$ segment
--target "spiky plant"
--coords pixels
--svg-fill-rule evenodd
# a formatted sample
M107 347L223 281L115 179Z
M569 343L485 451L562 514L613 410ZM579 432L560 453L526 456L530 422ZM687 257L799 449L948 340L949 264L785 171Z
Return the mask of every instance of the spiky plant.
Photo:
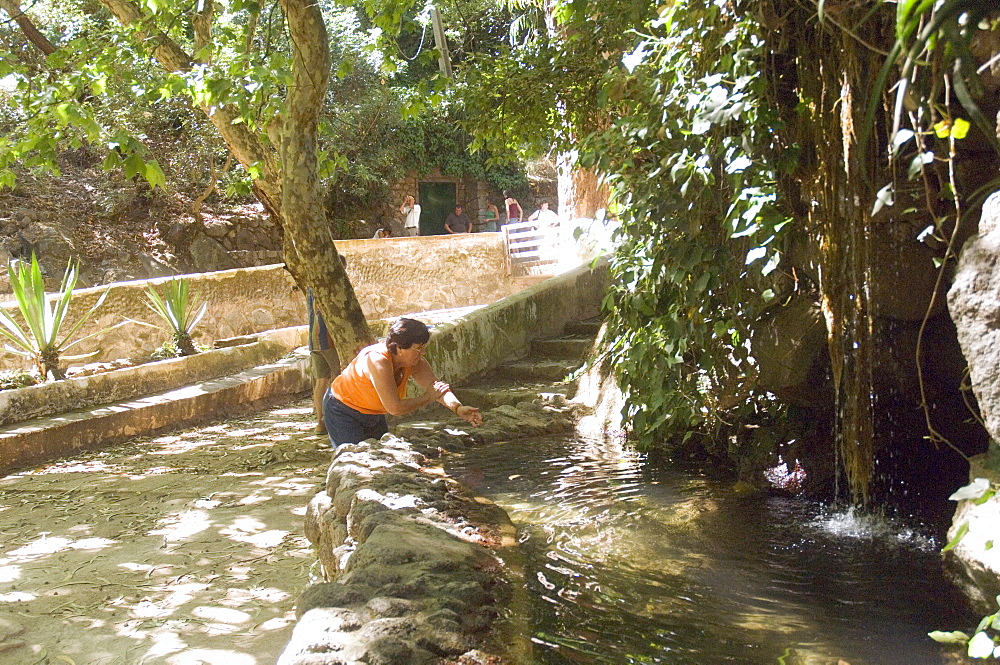
M187 278L173 278L164 284L164 291L162 296L150 286L146 290L148 300L147 304L165 323L164 329L170 333L178 353L182 356L188 356L197 353L191 334L204 315L207 309L207 303L198 304L198 293L191 294Z
M74 340L72 338L95 311L103 304L107 290L92 307L64 331L78 275L77 266L72 260L68 263L58 292L51 297L45 291L42 274L37 258L34 254L29 263L12 259L8 264L10 283L23 323L19 322L4 309L0 309L0 335L5 339L4 350L28 358L34 363L41 376L61 379L66 377L60 366L60 359L79 359L95 353L72 356L63 355L68 349L85 340L124 324L123 322Z

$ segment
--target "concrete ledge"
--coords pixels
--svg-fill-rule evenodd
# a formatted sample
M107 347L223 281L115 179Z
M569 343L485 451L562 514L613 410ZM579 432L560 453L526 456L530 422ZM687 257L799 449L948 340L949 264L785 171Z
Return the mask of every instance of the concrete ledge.
M92 406L126 400L208 380L274 361L284 356L292 350L307 343L307 325L268 331L255 336L252 343L202 352L194 356L174 358L93 375L40 384L19 389L0 392L0 426Z
M436 326L428 345L427 359L439 377L451 383L458 384L470 377L498 366L505 361L526 356L533 340L560 335L567 323L598 316L609 279L608 260L600 260L592 267L587 265L545 280L495 303L478 309L454 321Z
M207 418L250 410L256 401L275 396L305 392L311 388L307 355L279 361L290 350L306 343L307 326L297 326L258 334L258 342L101 374L0 393L0 473L32 463L68 455L80 449L100 446ZM586 266L546 280L498 302L438 323L430 340L429 360L441 378L456 384L476 374L490 370L506 360L526 355L533 340L560 334L566 323L598 315L609 275L605 261L593 268ZM371 321L373 332L384 334L388 321Z
M225 378L201 382L178 389L165 391L144 398L88 409L80 409L59 415L34 419L0 429L0 474L21 466L68 455L81 449L101 446L198 420L254 410L260 400L281 395L302 393L310 388L309 360L307 352L298 352L293 356L267 363Z

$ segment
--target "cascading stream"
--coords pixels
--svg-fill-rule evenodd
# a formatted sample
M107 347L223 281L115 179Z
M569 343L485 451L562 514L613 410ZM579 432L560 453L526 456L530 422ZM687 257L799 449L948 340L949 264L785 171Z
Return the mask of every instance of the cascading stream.
M821 504L789 497L749 497L733 494L727 481L684 470L656 468L640 455L591 442L548 438L489 445L449 459L447 471L506 508L519 529L522 548L527 555L536 663L549 663L791 664L847 662L851 665L944 664L945 650L925 636L928 631L974 625L976 621L960 593L944 578L938 554L940 544L929 526L865 517L849 512L828 512Z

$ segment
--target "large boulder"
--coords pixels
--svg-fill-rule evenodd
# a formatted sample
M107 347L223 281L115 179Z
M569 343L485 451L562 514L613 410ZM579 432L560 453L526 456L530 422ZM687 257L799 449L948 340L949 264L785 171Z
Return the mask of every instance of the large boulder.
M200 272L209 272L236 268L240 267L221 244L216 239L200 234L191 242L190 253L195 266Z
M798 296L783 304L772 308L754 328L752 335L752 351L758 365L758 385L785 401L803 406L818 406L832 399L832 386L827 378L829 361L825 320L818 303L810 297Z
M1000 373L996 372L1000 364L1000 191L990 196L984 204L978 234L970 239L962 249L954 281L948 293L948 308L956 327L963 354L968 361L972 389L978 401L987 430L994 441L1000 441Z
M1000 191L990 196L984 204L978 234L970 238L962 249L954 282L948 293L948 308L957 328L959 343L968 362L971 385L978 402L983 421L993 441L987 454L972 458L969 471L972 479L983 478L995 485L1000 483L1000 472L997 467L997 443L1000 439L1000 374L996 371L1000 363ZM963 530L966 534L952 551L955 560L969 582L965 591L986 607L1000 588L1000 550L992 546L1000 521L1000 498L994 497L985 502L970 500L960 501L948 537L955 540Z
M33 222L25 227L20 234L22 241L29 254L34 253L45 270L52 275L61 276L70 260L77 255L73 242L63 232L56 228L39 222Z

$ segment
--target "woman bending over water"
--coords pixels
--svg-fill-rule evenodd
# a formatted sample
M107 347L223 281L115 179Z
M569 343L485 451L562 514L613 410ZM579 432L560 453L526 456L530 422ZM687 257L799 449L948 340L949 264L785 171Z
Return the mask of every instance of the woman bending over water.
M405 415L436 400L464 420L475 426L482 425L482 416L477 408L462 405L452 392L448 384L438 380L429 364L423 357L430 334L426 324L413 319L400 318L391 327L385 341L364 348L335 379L324 397L323 412L330 440L334 447L346 443L355 443L371 438L379 438L388 431L385 414ZM425 391L423 395L406 399L407 380L411 378Z

